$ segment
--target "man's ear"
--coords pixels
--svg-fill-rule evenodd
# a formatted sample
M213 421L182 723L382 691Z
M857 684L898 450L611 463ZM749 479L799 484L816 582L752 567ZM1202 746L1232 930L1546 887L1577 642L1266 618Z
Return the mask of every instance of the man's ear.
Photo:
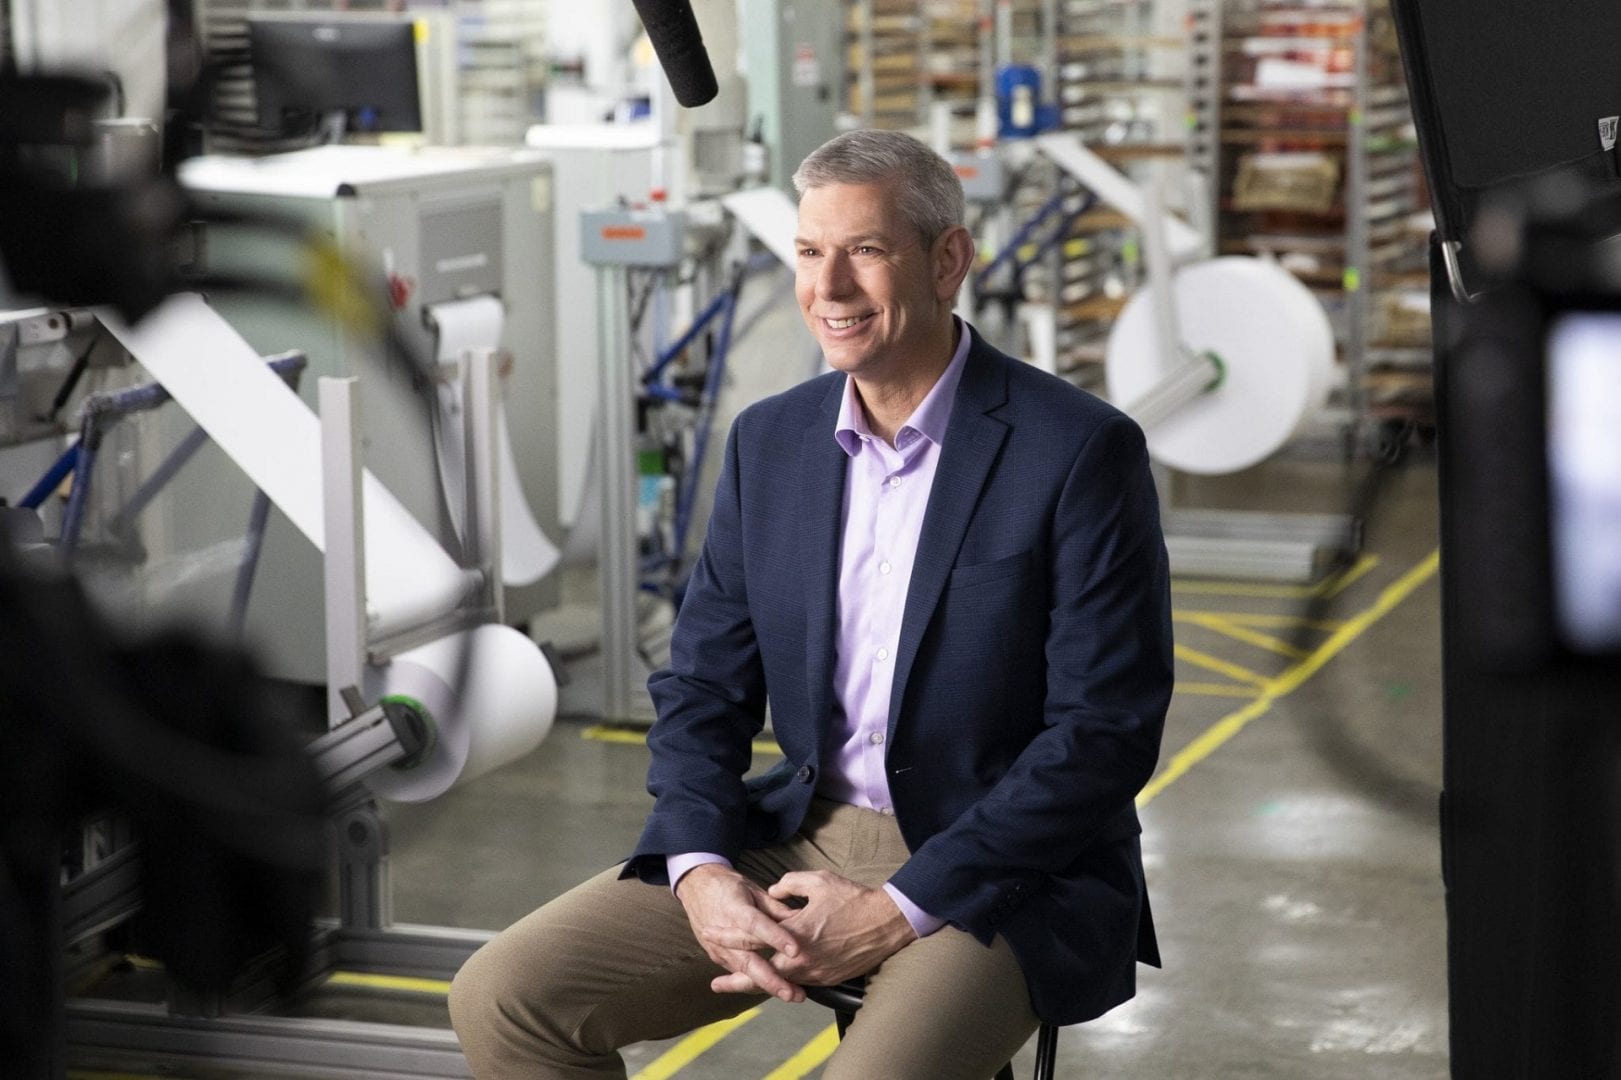
M948 303L954 302L963 281L972 265L975 250L972 238L965 226L957 225L949 229L936 240L933 252L934 281L937 300Z

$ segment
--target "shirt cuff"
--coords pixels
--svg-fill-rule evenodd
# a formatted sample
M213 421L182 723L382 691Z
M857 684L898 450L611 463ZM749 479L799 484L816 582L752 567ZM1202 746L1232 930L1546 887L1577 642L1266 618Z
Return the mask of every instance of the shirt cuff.
M896 887L886 882L883 886L884 891L890 896L920 939L933 933L945 925L945 920L936 917L924 911L918 907Z
M698 866L711 863L719 863L731 868L732 864L725 856L710 852L697 852L666 856L667 875L673 895L682 876Z

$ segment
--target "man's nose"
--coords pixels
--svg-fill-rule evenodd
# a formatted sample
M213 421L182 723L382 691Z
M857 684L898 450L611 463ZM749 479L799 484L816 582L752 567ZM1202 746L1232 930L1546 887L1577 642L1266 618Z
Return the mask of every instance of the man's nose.
M850 293L852 286L852 280L848 258L843 253L835 252L829 254L823 261L817 281L817 291L819 296L825 299L835 298Z

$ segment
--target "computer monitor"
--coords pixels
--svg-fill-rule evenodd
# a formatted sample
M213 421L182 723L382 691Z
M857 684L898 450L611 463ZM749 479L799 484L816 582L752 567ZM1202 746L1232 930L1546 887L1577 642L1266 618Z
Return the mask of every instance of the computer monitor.
M292 17L252 16L247 20L250 64L254 79L258 125L267 131L286 136L306 135L322 129L332 142L348 133L419 132L423 129L414 20L386 15L329 14Z

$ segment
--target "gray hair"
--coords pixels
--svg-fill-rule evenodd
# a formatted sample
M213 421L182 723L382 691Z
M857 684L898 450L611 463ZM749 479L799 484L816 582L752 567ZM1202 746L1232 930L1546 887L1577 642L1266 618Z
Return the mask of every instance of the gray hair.
M791 178L799 195L813 189L836 184L864 185L889 180L899 214L919 231L926 243L931 243L949 229L964 223L965 201L961 183L951 165L917 138L902 132L883 130L854 130L837 135L807 156Z

